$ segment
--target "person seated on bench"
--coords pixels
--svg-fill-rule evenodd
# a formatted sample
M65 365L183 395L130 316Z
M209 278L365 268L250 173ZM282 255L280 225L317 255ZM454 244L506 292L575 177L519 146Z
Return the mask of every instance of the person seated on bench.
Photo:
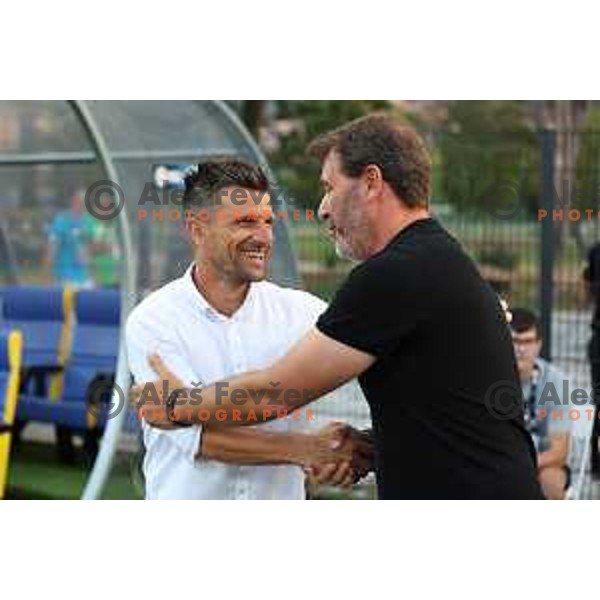
M540 357L542 342L540 322L535 313L523 308L513 308L512 312L511 328L525 405L525 423L532 436L537 452L538 478L546 499L563 499L570 484L570 471L567 463L570 437L569 406L563 396L563 383L566 377L558 368Z

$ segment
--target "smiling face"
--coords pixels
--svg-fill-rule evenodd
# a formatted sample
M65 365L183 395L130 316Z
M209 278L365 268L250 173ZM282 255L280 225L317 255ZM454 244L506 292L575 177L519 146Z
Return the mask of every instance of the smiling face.
M324 193L319 209L319 218L326 224L328 233L334 242L337 254L341 257L357 260L367 259L371 253L371 229L368 211L366 183L362 177L352 178L344 174L339 156L335 151L330 151L322 163L321 182Z
M265 278L273 244L273 216L269 194L235 186L222 188L218 193L220 204L211 208L211 218L203 222L197 216L190 219L189 226L193 242L196 248L197 263L210 270L220 278L235 284L259 281Z

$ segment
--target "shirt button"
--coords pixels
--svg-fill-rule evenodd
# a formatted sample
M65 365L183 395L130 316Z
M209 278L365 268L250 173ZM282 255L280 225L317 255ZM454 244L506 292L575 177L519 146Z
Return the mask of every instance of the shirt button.
M205 313L208 319L214 322L218 321L219 320L218 317L214 311L210 308L206 308L205 311Z

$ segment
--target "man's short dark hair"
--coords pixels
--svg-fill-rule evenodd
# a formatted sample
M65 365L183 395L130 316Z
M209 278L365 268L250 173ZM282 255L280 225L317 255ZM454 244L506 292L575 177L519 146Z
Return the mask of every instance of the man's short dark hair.
M197 164L195 169L187 175L184 181L185 185L185 191L183 197L183 208L187 209L192 207L197 208L211 206L216 203L216 196L221 189L231 186L237 186L262 192L267 192L269 188L269 182L263 169L259 166L235 159L213 159L209 161L201 162Z
M431 188L431 159L423 141L411 126L399 124L389 116L377 114L360 118L316 138L308 147L308 152L323 162L331 150L339 154L343 172L350 177L359 177L367 165L377 165L381 170L383 178L390 186L398 198L410 207L428 204Z
M512 319L510 325L512 330L517 333L523 333L532 329L534 329L538 338L541 338L541 324L539 319L535 313L529 309L518 307L519 308L509 309L512 315Z

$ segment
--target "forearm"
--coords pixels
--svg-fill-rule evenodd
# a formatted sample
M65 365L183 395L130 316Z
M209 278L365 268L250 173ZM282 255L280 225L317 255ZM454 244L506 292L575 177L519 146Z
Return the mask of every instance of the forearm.
M214 427L221 427L225 425L251 425L264 422L287 415L319 396L316 391L299 389L292 385L274 381L269 369L250 372L218 382L200 389L185 389L178 392L179 398L174 407L174 419L181 422L210 424Z
M565 434L553 437L551 440L551 445L549 450L542 452L538 454L538 469L541 469L551 467L561 467L566 464L568 453L568 435Z
M157 354L148 357L149 366L160 376L157 381L134 386L130 392L130 401L135 402L143 417L151 424L158 426L167 425L171 422L212 424L216 426L257 424L276 418L283 418L310 402L335 389L364 372L374 363L375 357L330 339L314 328L283 357L267 368L242 374L203 388L188 388L163 362Z
M228 463L246 465L276 465L289 464L304 465L308 463L313 440L310 435L296 433L265 431L253 427L251 428L207 428L202 432L200 455L202 457Z

